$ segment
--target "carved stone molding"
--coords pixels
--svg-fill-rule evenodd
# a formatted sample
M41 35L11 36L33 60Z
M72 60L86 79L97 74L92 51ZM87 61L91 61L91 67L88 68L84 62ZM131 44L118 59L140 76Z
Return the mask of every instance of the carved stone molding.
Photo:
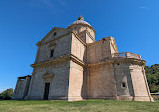
M56 44L57 43L53 42L51 44L50 42L49 49L51 50L55 48Z
M50 72L45 72L47 73L43 73L45 74L41 76L43 77L45 83L50 83L54 76L55 75Z

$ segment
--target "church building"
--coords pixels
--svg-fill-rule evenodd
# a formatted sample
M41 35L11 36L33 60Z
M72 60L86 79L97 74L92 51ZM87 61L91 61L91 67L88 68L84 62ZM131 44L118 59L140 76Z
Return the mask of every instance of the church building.
M118 100L141 101L153 101L153 98L151 97L144 69L146 61L142 60L140 55L128 52L119 53L114 37L105 37L98 41L95 42L96 32L92 26L88 22L84 21L84 17L80 16L77 21L74 22L66 28L61 28L55 27L41 40L36 44L38 47L36 58L34 64L32 64L33 70L32 75L23 76L18 78L13 98L11 99L22 100L62 100L75 101L87 99L99 99Z

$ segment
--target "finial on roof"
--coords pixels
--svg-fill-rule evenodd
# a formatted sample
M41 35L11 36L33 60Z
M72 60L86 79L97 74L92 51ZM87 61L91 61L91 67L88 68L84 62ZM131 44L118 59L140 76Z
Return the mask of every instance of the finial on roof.
M79 20L83 20L84 22L84 17L82 15L77 19Z

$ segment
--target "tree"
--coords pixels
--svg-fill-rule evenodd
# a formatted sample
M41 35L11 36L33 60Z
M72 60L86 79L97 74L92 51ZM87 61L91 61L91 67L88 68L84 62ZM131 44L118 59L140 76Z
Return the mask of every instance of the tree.
M9 100L10 100L13 95L14 92L12 88L11 88L9 89L8 89L4 91L1 93L0 94L0 99Z
M150 88L150 92L154 93L155 92L159 92L159 64L155 64L155 65L150 66L152 67L146 66L145 69L146 74L149 87Z

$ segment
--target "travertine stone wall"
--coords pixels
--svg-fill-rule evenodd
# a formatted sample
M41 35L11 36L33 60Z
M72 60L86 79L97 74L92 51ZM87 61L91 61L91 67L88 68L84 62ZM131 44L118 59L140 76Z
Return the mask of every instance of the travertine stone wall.
M111 65L109 64L98 64L93 66L93 65L88 67L88 72L89 70L88 75L89 73L88 77L88 81L87 83L89 84L88 91L88 98L99 98L112 99L116 99L116 87L115 85L113 71L111 69Z
M93 43L94 41L91 36L92 35L88 35L90 34L88 33L85 34L86 42L87 43Z
M104 38L101 40L97 41L93 43L88 44L87 49L87 63L95 63L103 61L103 60L112 58L112 54L115 53L119 52L118 51L114 40L112 37L107 37L109 38Z
M38 47L37 57L35 58L37 58L35 63L41 62L43 61L50 60L50 50L53 49L54 49L54 53L52 58L56 58L64 55L70 54L71 50L71 34L69 34L65 36L60 38L61 39L58 39L54 41L50 42Z
M74 30L77 34L79 34L84 31L88 31L91 36L95 39L95 35L96 35L92 28L91 28L86 25L80 25L82 24L78 25L75 25L68 28L70 28Z
M86 60L86 46L80 42L81 41L77 38L76 37L73 33L72 35L72 39L71 48L71 54L75 55L76 57L85 62Z
M95 34L93 30L89 28L87 28L87 30L94 39L95 39L96 34Z
M69 29L59 28L55 27L42 39L42 43L46 43L58 38L65 35L69 33L71 31Z
M27 78L23 79L18 78L16 86L14 93L14 95L12 99L18 100L23 99L27 96L28 91L30 82L30 78L32 77L25 77Z
M138 59L139 62L134 61L127 59L121 60L116 60L116 63L114 63L114 73L116 84L118 100L127 100L144 101L153 101L153 100L150 94L149 89L147 82L147 80L144 72L144 66L142 62L142 65ZM126 85L126 87L122 87L122 83L125 83Z
M56 30L57 35L61 33L62 34L60 35L65 34L67 35L65 35L61 37L58 36L54 41L46 41L47 39L42 42L38 49L35 64L41 62L48 61L48 63L47 64L43 63L40 65L36 65L36 67L34 67L34 69L31 82L30 85L30 87L28 95L28 99L31 99L42 100L44 96L45 82L43 75L48 72L54 75L50 83L49 99L67 99L68 93L68 87L69 69L70 62L66 59L57 60L53 62L50 62L50 60L61 58L63 56L69 55L71 52L71 45L72 35L71 33L67 34L66 34L66 31L62 32L61 30L57 31ZM54 48L54 52L53 57L50 57L50 50Z
M30 87L28 97L28 99L42 100L44 96L45 82L43 75L47 72L54 74L53 75L53 77L50 83L49 99L67 99L68 94L69 82L68 83L69 77L69 65L70 65L69 61L66 60L66 61L55 63L50 63L49 65L41 66L35 68L34 71L32 78Z
M82 100L83 98L82 99L83 85L84 87L83 83L84 84L83 78L83 74L84 70L83 72L83 67L79 65L72 61L70 63L70 68L69 83L69 87L68 100L71 101Z
M143 66L136 65L132 65L129 67L132 81L134 92L134 100L137 101L151 101L152 98L151 97L149 92L149 88L147 86L147 80L146 80L144 75L145 75L144 71Z
M130 72L129 67L131 63L127 62L126 63L124 62L117 62L119 63L114 63L114 75L116 83L116 86L118 99L133 100L134 92L132 83L131 79L131 75ZM125 83L126 87L122 87L122 83Z
M14 92L14 96L13 99L23 99L25 86L25 80L20 80L22 81L18 80L17 83L16 88Z
M95 39L91 36L90 32L87 31L89 30L83 30L85 31L81 32L78 34L81 39L86 43L91 43L95 42Z

